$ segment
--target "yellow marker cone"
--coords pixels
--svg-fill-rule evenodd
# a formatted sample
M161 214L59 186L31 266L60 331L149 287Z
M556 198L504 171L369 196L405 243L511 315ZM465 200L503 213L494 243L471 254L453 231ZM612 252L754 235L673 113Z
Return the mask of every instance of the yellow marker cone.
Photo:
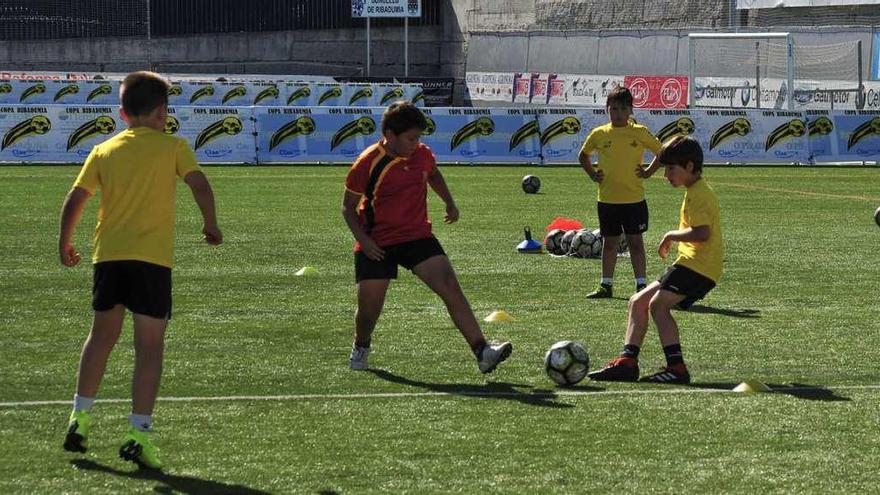
M734 392L745 393L763 393L773 391L767 385L756 380L748 380L741 383L733 389Z
M511 322L515 320L510 314L503 310L496 310L491 313L486 317L484 319L485 322Z
M305 266L299 270L295 273L295 276L302 276L317 275L318 271L313 267L309 266Z

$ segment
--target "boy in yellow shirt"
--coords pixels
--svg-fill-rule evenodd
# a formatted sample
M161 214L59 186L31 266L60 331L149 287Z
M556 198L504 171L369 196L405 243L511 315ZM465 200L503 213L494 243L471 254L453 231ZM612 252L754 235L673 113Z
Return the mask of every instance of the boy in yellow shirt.
M630 298L624 350L605 367L587 375L593 380L616 381L637 381L686 384L690 382L690 375L682 355L678 326L671 313L671 308L687 309L696 301L703 298L718 282L722 274L723 242L720 224L720 210L717 196L702 176L703 152L698 142L690 137L678 136L665 144L654 163L642 172L645 177L652 175L662 162L665 168L665 177L674 188L684 186L686 190L680 212L679 229L666 232L658 248L658 256L665 259L673 242L678 242L678 258L664 276ZM656 325L667 363L659 372L639 378L638 355L648 327L649 313Z
M107 360L120 335L126 308L132 313L134 325L135 363L132 392L131 426L120 449L120 457L146 468L161 469L161 463L150 437L153 407L158 393L163 358L164 336L172 306L171 284L177 179L181 177L190 188L203 217L203 234L207 244L216 245L222 243L222 234L217 225L213 192L186 140L165 134L169 83L153 72L134 72L125 78L120 88L121 117L128 125L128 129L93 148L63 204L59 240L60 263L68 267L76 266L82 258L72 245L74 231L88 199L101 188L101 198L94 238L93 321L90 333L83 347L77 377L77 388L64 446L67 451L85 452L92 419L90 412L106 367Z
M586 297L591 298L612 298L614 273L617 257L617 248L622 234L626 236L635 277L637 292L646 286L646 257L642 234L648 229L648 208L645 198L645 192L640 173L645 148L656 154L661 149L661 143L647 128L631 120L633 100L632 94L626 87L616 87L607 96L606 109L611 122L593 129L585 141L579 155L580 163L590 179L598 184L598 216L603 243L602 258L602 276L599 287ZM593 151L599 155L598 165L594 166L591 159Z

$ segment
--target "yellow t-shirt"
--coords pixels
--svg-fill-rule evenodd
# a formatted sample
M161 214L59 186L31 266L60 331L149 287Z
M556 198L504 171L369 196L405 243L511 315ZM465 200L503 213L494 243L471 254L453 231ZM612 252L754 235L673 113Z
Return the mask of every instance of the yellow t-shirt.
M93 263L120 260L139 260L172 268L176 199L176 181L199 168L194 153L183 138L168 135L150 128L139 127L126 130L103 143L96 145L87 158L74 185L94 195L99 186L102 192L94 238Z
M663 144L644 126L630 122L626 127L614 127L609 123L593 129L582 146L581 153L598 152L598 164L595 169L603 171L604 179L598 186L598 201L606 203L623 204L641 202L646 197L641 178L636 175L636 167L641 166L645 149L649 149L653 154L658 154Z
M681 208L679 229L708 225L710 229L709 239L704 242L680 242L678 246L679 255L675 262L676 265L682 265L703 275L717 283L722 275L722 266L724 251L722 234L720 224L720 210L718 200L716 195L705 179L700 179L687 188Z

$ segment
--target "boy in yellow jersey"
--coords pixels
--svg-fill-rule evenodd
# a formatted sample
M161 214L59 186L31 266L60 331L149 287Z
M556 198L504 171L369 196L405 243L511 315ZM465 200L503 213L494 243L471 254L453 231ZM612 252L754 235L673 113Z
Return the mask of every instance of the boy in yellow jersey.
M640 171L645 148L656 154L661 149L661 143L647 128L631 120L633 99L629 90L624 87L617 87L609 93L606 102L606 110L610 119L610 123L594 128L588 136L581 149L579 159L584 170L593 181L598 183L598 216L603 243L602 258L602 276L599 287L586 297L591 298L611 298L613 291L613 279L620 236L625 234L636 282L636 292L644 288L646 283L646 257L642 234L648 229L648 210ZM597 167L592 163L591 155L594 151L598 153L599 161Z
M120 335L126 307L132 313L134 326L135 363L132 390L131 426L120 449L120 456L145 468L160 469L161 463L150 437L153 409L159 386L163 359L164 337L172 306L171 284L177 179L181 177L190 188L203 217L203 234L207 244L216 245L222 243L222 234L217 225L213 192L186 140L163 133L166 120L169 82L153 72L134 72L125 78L120 88L121 116L129 128L92 149L63 204L59 241L60 262L67 267L77 266L81 257L72 244L74 231L88 199L100 188L101 198L94 237L93 320L90 333L83 347L78 371L77 388L64 446L67 451L85 452L91 421L90 411L104 373L109 355Z
M678 257L673 265L661 278L630 298L625 343L622 353L605 367L587 375L594 380L617 381L642 381L658 383L690 384L690 375L683 359L677 324L671 313L671 308L687 309L696 301L703 298L718 282L722 274L723 242L720 224L720 211L717 197L702 175L703 152L698 142L690 137L679 136L666 143L651 167L643 170L643 175L649 178L662 163L665 168L665 177L674 188L684 186L686 190L680 212L679 228L664 234L658 249L659 256L665 259L673 242L678 242ZM657 326L667 365L658 372L639 379L638 356L648 326L649 312Z

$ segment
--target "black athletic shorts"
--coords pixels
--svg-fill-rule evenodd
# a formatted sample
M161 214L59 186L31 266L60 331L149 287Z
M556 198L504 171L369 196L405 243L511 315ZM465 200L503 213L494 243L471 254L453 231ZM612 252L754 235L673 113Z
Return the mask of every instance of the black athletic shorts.
M108 311L118 304L121 304L134 313L161 319L170 319L172 307L172 268L136 260L114 261L102 262L94 264L92 308L96 311Z
M686 297L678 304L678 308L686 310L697 301L705 297L716 285L712 280L697 272L681 265L672 265L667 271L659 280L661 284L660 288Z
M649 215L646 201L644 200L637 203L617 204L598 202L597 207L600 228L600 232L603 237L612 236L618 236L624 233L631 235L645 233L648 229L648 223Z
M398 274L398 265L411 270L420 263L434 256L446 254L436 237L431 237L384 247L385 255L383 260L377 261L370 259L361 251L355 252L355 273L357 282L369 279L396 279Z

